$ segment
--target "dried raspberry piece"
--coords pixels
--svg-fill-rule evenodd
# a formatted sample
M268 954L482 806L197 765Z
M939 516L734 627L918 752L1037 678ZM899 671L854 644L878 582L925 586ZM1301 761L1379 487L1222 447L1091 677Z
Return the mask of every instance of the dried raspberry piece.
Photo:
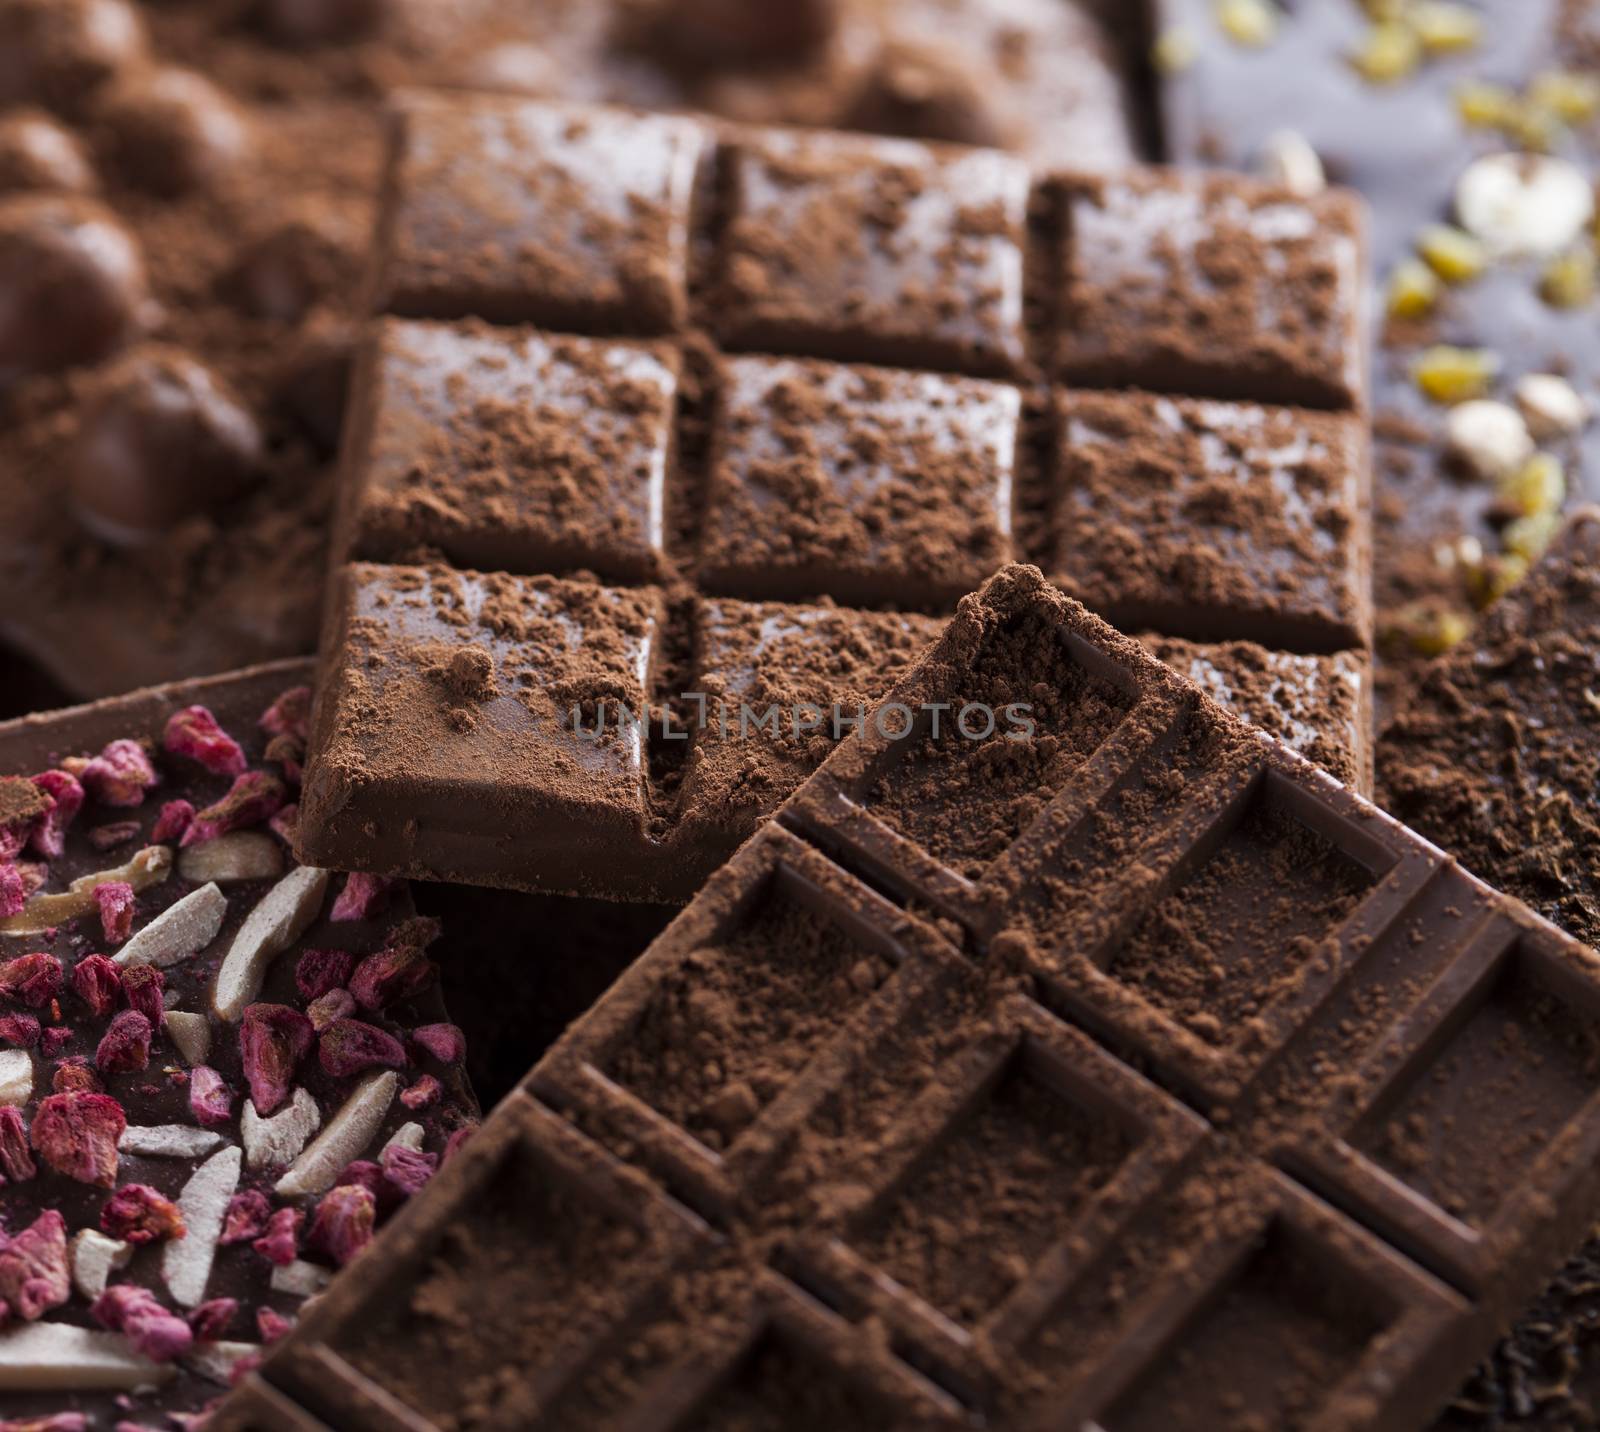
M241 1018L240 1045L243 1068L257 1113L264 1117L273 1113L287 1097L296 1068L309 1051L315 1036L310 1020L302 1013L288 1006L260 1003L247 1006Z
M270 1215L264 1235L255 1239L252 1245L255 1251L275 1266L286 1266L298 1257L300 1228L304 1215L299 1209L283 1208Z
M27 1132L21 1112L15 1106L0 1107L0 1168L9 1182L18 1183L30 1180L37 1174L37 1167L28 1149Z
M170 1361L187 1353L193 1345L194 1336L187 1322L162 1306L150 1291L135 1284L117 1284L105 1289L90 1309L91 1315L100 1326L126 1336L139 1354L159 1362Z
M164 1022L164 1009L163 996L165 981L164 973L153 965L131 967L123 975L123 993L129 1008L143 1014L150 1023L153 1030L159 1030Z
M270 830L291 849L296 841L298 830L299 808L296 802L283 807L268 823Z
M131 841L139 835L140 831L139 821L129 820L102 824L89 830L87 837L90 844L97 851L104 852L112 850Z
M259 719L259 727L270 736L291 736L303 742L309 738L309 723L312 706L312 692L310 686L297 686L282 693Z
M45 1006L60 992L64 979L64 970L58 958L48 953L31 953L0 964L0 993L31 1007L38 1008Z
M139 1246L168 1239L183 1239L187 1232L182 1214L173 1202L148 1185L131 1183L117 1190L102 1208L99 1227L106 1235Z
M421 1190L436 1172L439 1162L438 1156L399 1145L390 1145L384 1149L380 1157L385 1180L404 1197L409 1197Z
M342 1185L332 1189L319 1201L308 1236L308 1245L328 1255L342 1268L362 1252L372 1240L376 1221L376 1202L370 1190L360 1185Z
M284 781L293 786L302 785L305 745L299 738L288 735L280 735L272 738L264 749L264 760L279 765Z
M219 1237L219 1244L226 1246L258 1237L265 1227L271 1212L271 1203L259 1190L247 1190L233 1195L225 1213L222 1233Z
M104 936L108 944L117 945L124 943L130 937L135 905L135 895L131 884L124 882L106 882L95 887L94 894L101 918Z
M342 950L308 949L301 956L297 963L295 972L296 986L302 998L310 1002L347 983L354 965L354 954Z
M33 1048L40 1042L41 1028L39 1020L33 1016L24 1014L11 1014L0 1017L0 1040L15 1047L24 1048Z
M53 1058L72 1041L73 1032L68 1026L53 1026L42 1029L40 1048L42 1054L47 1058Z
M149 836L152 843L159 844L180 840L187 831L195 818L195 809L192 803L185 799L178 799L164 803Z
M334 1023L355 1013L357 1007L354 997L347 989L340 988L332 990L308 1004L307 1013L315 1031L320 1034Z
M203 1126L220 1126L230 1122L233 1097L232 1091L215 1069L202 1065L190 1070L189 1095L190 1109L197 1122Z
M100 1093L104 1091L103 1083L89 1066L85 1057L80 1055L63 1059L54 1071L52 1078L52 1088L55 1093L86 1092Z
M402 881L356 872L348 876L344 887L334 904L329 917L333 922L367 920L382 912L387 906L394 892L402 885Z
M198 812L179 843L184 847L210 840L226 833L264 823L285 804L286 790L282 781L265 771L250 771L237 777L228 793L218 801Z
M398 946L385 949L362 960L350 978L349 989L360 1005L369 1010L378 1011L394 1001L412 997L431 985L437 974L437 966L416 947Z
M121 1103L104 1093L82 1091L54 1093L40 1101L31 1130L32 1147L49 1167L67 1177L108 1188L114 1186L118 1164L117 1144L127 1126Z
M423 1074L411 1085L400 1093L400 1099L406 1108L416 1111L430 1106L438 1101L442 1093L442 1087L437 1078L430 1074Z
M101 954L91 954L79 960L72 970L71 979L72 988L98 1018L109 1015L119 1003L123 984L122 973L113 961Z
M231 777L242 774L246 768L245 755L238 743L222 729L211 711L202 705L193 705L176 713L168 720L163 737L163 749L172 756L191 758L212 774Z
M293 1331L294 1323L269 1307L263 1307L257 1310L257 1326L260 1339L263 1344L272 1344L286 1336Z
M412 1033L412 1039L437 1060L446 1064L459 1062L465 1058L466 1044L464 1033L458 1026L448 1023L437 1023L418 1027Z
M59 858L65 850L65 834L84 803L85 795L83 787L75 777L63 770L49 770L33 777L32 782L50 798L50 808L38 819L31 836L31 846L47 860Z
M101 1074L141 1071L148 1066L152 1029L150 1022L139 1010L123 1010L111 1021L96 1050L95 1065Z
M346 1077L376 1066L397 1068L405 1066L406 1060L404 1049L395 1037L368 1023L350 1019L339 1019L322 1032L319 1044L319 1060L324 1071L336 1078Z
M456 1130L448 1137L441 1156L441 1167L450 1161L473 1136L480 1126L476 1123L470 1123Z
M45 1312L66 1302L71 1292L65 1219L54 1209L41 1213L30 1226L0 1247L0 1297L13 1313L26 1321L35 1321Z
M0 864L0 918L8 918L22 912L26 905L27 892L23 876L14 863L8 861Z
M84 790L104 805L125 808L137 807L143 802L146 792L159 782L145 746L140 741L124 738L109 743L99 755L82 764L75 773Z
M358 1186L366 1189L373 1195L379 1219L384 1218L398 1206L400 1198L397 1190L385 1180L383 1169L377 1162L363 1159L353 1161L344 1168L335 1180L335 1186Z
M213 1342L222 1338L237 1312L239 1306L238 1300L230 1297L220 1297L203 1302L188 1313L187 1320L197 1342Z

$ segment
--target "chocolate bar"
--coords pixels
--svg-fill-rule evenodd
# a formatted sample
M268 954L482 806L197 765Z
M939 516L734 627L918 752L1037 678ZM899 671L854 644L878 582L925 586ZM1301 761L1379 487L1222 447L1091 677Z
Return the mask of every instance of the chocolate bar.
M277 1405L277 1427L819 1426L1413 1429L1431 1415L1586 1224L1600 1186L1600 965L1594 954L1216 702L1025 567L1009 567L960 607L947 633L622 978L552 1049L364 1261L331 1288L215 1422L226 1431Z
M1292 656L1362 655L1371 631L1359 210L1339 193L1306 204L1260 184L1145 170L1109 177L1038 175L1010 154L857 136L714 126L700 120L489 97L417 93L401 102L371 288L381 309L355 377L335 543L341 560L324 630L325 673L299 833L304 858L335 866L625 899L681 902L795 785L927 638L936 615L1010 557L1033 554L1067 589L1132 625L1213 644L1248 639ZM1086 392L1094 384L1142 383L1149 392Z
M462 1031L447 1021L428 947L438 927L417 915L404 886L297 865L286 846L310 700L310 663L285 662L0 724L0 1221L0 1400L17 1425L93 1427L200 1413L245 1372L476 1124L477 1104L464 1075Z
M716 0L481 0L464 13L381 0L259 0L246 15L128 0L5 0L0 7L0 386L0 638L81 698L308 651L315 641L330 482L361 299L359 276L382 166L381 94L396 84L446 84L720 112L748 119L863 128L1010 147L1040 158L1108 168L1134 157L1139 125L1122 80L1120 38L1077 0L808 0L775 8Z

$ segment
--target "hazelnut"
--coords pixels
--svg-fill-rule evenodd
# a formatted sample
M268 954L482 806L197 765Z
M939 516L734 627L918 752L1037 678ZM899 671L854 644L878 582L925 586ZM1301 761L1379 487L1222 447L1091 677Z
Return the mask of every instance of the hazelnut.
M95 175L75 134L38 111L21 110L0 118L0 192L36 191L80 194L95 188Z
M142 72L114 85L105 95L96 112L109 160L123 180L156 195L172 197L211 186L237 164L248 145L247 127L229 100L202 76L184 69L166 68Z
M132 546L151 540L193 514L209 511L239 495L250 484L260 466L264 441L254 418L207 368L175 349L153 345L129 355L111 371L87 407L67 462L68 480L80 519L105 540Z
M0 201L0 375L46 371L101 360L125 343L148 317L149 304L143 260L134 240L108 210L87 199L63 196L24 195Z
M142 57L147 46L144 27L136 9L126 0L0 0L0 85L0 106L32 103L70 114L80 113L86 100L104 83Z

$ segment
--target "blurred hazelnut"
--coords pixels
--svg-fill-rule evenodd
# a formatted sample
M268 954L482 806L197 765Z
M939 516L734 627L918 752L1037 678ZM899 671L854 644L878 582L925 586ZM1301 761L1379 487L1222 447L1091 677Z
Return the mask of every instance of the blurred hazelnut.
M96 89L145 55L146 39L142 19L128 0L0 0L0 95L0 105L39 104L66 114L81 114Z
M95 112L111 163L122 180L154 194L171 197L209 186L235 166L248 145L246 125L230 101L205 78L187 69L167 68L141 72L111 86Z
M95 176L77 136L44 114L30 110L20 110L0 117L0 193L28 191L82 193L95 188Z
M350 274L352 244L332 217L305 213L276 224L245 243L227 278L227 287L233 299L244 311L256 317L290 323L297 321Z
M952 48L931 43L886 42L867 72L843 120L847 127L878 133L908 136L926 140L998 147L1008 139L985 96L985 84L971 63Z

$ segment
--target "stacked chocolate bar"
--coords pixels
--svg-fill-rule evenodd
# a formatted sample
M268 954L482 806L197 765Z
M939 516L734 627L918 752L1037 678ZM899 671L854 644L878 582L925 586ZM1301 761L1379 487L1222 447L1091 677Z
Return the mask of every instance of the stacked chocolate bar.
M372 280L378 320L353 382L324 669L299 837L306 858L338 866L629 899L683 900L861 714L862 675L891 675L931 632L928 620L1009 557L1027 555L1124 626L1213 643L1248 640L1268 649L1184 652L1294 722L1355 780L1367 770L1365 658L1371 623L1359 209L1340 193L1308 203L1250 181L1140 170L1102 177L1038 175L1000 152L774 129L719 129L700 121L481 96L414 95L400 109Z

